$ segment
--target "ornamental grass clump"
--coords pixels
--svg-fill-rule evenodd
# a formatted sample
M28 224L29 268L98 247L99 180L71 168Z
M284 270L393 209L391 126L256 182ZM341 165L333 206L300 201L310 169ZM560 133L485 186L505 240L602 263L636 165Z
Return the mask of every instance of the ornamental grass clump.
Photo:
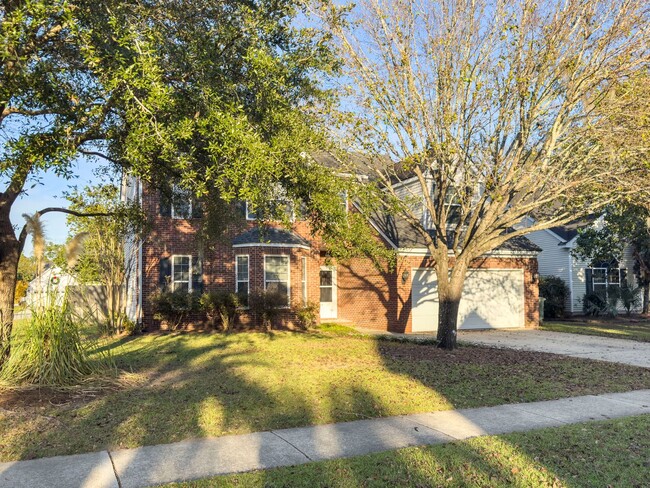
M116 370L110 356L105 353L97 351L96 343L82 341L66 300L60 306L51 302L48 306L34 309L29 323L19 336L14 336L10 357L0 372L0 382L8 386L34 386L65 387L77 385L90 379L107 376Z

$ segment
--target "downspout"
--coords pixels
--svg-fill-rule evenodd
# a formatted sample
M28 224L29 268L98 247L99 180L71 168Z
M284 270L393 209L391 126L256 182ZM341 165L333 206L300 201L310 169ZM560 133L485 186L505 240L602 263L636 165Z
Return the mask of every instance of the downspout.
M573 314L574 312L573 288L573 261L570 248L568 252L569 267L568 265L569 277L569 291L570 309L570 313Z
M138 255L137 274L138 278L137 289L138 298L136 314L136 323L141 327L143 322L142 319L143 319L142 315L143 313L142 308L143 296L142 298L143 290L143 280L142 275L143 267L142 263L143 257L143 251L142 240L140 240L138 244ZM141 181L138 177L137 182L137 187L138 201L142 206L142 188Z

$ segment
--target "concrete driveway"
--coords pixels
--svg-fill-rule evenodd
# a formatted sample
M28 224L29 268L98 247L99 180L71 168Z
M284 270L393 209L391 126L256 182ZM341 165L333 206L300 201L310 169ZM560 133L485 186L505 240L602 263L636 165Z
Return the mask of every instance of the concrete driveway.
M458 340L467 343L514 349L561 354L575 357L592 359L650 368L650 343L639 342L628 340L537 330L523 329L511 330L459 331Z

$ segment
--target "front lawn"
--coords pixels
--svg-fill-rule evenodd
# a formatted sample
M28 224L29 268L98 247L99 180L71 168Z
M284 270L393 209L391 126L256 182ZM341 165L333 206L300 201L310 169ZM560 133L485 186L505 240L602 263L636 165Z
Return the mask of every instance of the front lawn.
M613 318L591 318L575 319L568 321L562 321L554 320L544 323L539 327L543 330L610 337L646 342L650 342L650 319L631 319L624 317L617 317Z
M232 434L429 411L555 399L561 397L650 388L650 369L646 369L539 353L464 346L450 353L425 345L360 336L353 331L328 329L306 333L289 332L220 334L216 333L153 334L112 340L106 346L124 372L121 385L113 389L81 388L66 392L0 390L0 461L30 458L172 442L188 438Z
M449 487L586 487L646 487L650 476L650 415L560 427L500 436L481 437L439 446L410 448L357 457L215 478L185 483L165 485L169 488L248 487L402 487L444 486Z

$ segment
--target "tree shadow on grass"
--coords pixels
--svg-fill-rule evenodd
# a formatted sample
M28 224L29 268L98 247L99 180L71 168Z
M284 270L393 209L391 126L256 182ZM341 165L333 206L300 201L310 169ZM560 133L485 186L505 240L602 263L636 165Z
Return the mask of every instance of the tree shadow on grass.
M566 396L566 391L547 386L557 380L557 362L547 366L541 382L525 372L527 353L488 350L480 355L477 348L462 348L450 354L430 346L353 337L281 333L272 337L253 333L226 335L192 333L188 334L154 335L115 343L115 357L121 366L131 365L136 373L145 374L147 382L110 393L86 405L45 413L53 418L40 432L34 431L14 442L15 458L26 458L173 442L191 438L261 431L456 407L465 407ZM416 461L398 456L394 462L403 464L415 486L430 480L431 474L419 465L427 460ZM498 472L505 476L509 465L493 461L488 453L474 449L480 472ZM367 467L351 465L349 478L359 486L367 484ZM340 479L339 467L324 475L318 486L337 486ZM577 372L572 385L577 388L584 379L584 373ZM490 398L480 398L481 392L496 390ZM549 355L540 355L535 361L548 361ZM479 369L481 359L490 369ZM420 402L415 409L406 402ZM376 432L378 442L384 434ZM355 352L368 357L354 357ZM377 381L386 387L377 388Z

